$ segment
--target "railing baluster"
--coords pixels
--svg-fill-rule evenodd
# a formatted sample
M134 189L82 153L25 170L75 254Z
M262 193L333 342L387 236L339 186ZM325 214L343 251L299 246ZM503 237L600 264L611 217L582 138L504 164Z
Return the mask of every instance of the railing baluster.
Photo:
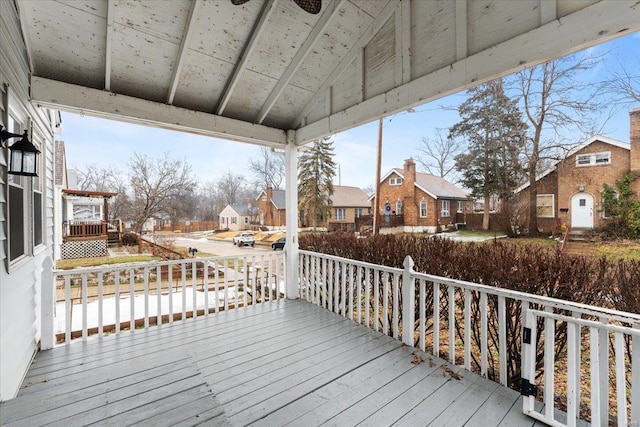
M440 283L435 281L433 283L433 343L432 354L437 357L439 357L440 348Z
M365 270L365 277L362 283L364 287L365 299L364 305L365 303L365 326L370 328L370 282L371 272L369 266Z
M464 365L465 369L470 370L471 368L471 291L465 287L464 292Z
M203 281L204 303L204 316L208 316L210 314L209 309L209 268L210 264L208 259L203 260Z
M341 281L341 306L342 316L346 317L346 269L347 267L344 261L340 261Z
M321 294L322 298L321 305L324 309L328 308L328 303L327 299L328 290L326 265L327 261L325 258L320 259L321 265L321 283L320 281L321 289Z
M192 278L191 276L192 282L192 318L195 320L197 317L197 261L192 261L191 265L192 267L191 272Z
M357 280L356 284L357 290L356 296L357 310L357 323L362 324L362 312L361 308L362 304L362 268L359 266L355 266L357 270Z
M144 327L145 329L149 328L149 267L145 266L143 271L144 289Z
M567 363L567 426L576 426L576 418L579 414L579 409L580 405L577 397L577 391L580 385L579 378L579 368L573 363ZM574 360L581 354L580 348L580 344L576 342L576 337L579 326L574 323L568 323L567 326L568 348L567 352L569 361Z
M449 353L449 361L455 365L455 289L452 285L448 285L448 296L449 298L448 313Z
M627 427L627 416L628 412L627 405L626 375L625 360L624 337L622 333L616 332L614 333L615 339L615 352L616 374L616 381L618 425L620 427Z
M162 311L163 313L162 306L162 270L160 264L156 268L156 287L157 291L156 304L156 323L158 326L162 325Z
M88 300L87 295L88 291L87 286L87 274L83 272L82 277L81 285L82 301L82 338L84 342L88 337L88 330L87 332L88 326L87 322L88 310L87 302Z
M384 285L383 292L383 331L385 335L389 336L389 288L391 284L391 272L383 273L383 287Z
M487 296L486 292L480 291L480 303L481 325L481 376L488 377L488 321Z
M131 267L129 270L129 291L130 313L129 328L131 332L135 331L135 286L134 271Z
M380 307L379 298L380 274L382 274L374 269L373 275L374 273L374 328L377 333L379 330L379 315Z
M236 311L239 307L239 288L240 286L238 278L238 260L236 257L234 260L234 264L235 278L234 283L235 299L234 308ZM243 260L243 278L248 267L246 257ZM244 280L244 292L246 296L246 280Z
M506 322L506 304L505 297L499 294L498 299L498 319L499 351L500 380L500 384L506 387L508 383L507 372L507 350L506 331L507 327Z
M601 395L600 390L601 373L600 368L600 352L599 348L600 338L600 329L593 327L589 327L590 337L590 368L591 390L591 425L595 427L601 426L600 400L605 397Z
M334 287L335 285L333 269L334 263L332 260L329 260L327 266L328 270L327 271L328 293L328 310L333 312L334 302L334 294L337 295L337 292L334 292Z
M551 318L546 317L544 321L544 390L545 414L549 419L553 419L554 415L555 383L554 373L555 359L555 353L554 349L555 341L555 321ZM544 311L553 312L552 307L546 306ZM535 332L535 328L532 333L533 335Z
M173 265L169 263L167 267L168 281L168 292L169 320L169 324L173 324L173 298L174 294L173 289Z
M182 306L181 315L181 321L186 319L186 308L187 302L186 293L186 281L187 265L185 261L181 261L179 265L180 265L181 275L181 287L180 285L181 293L181 302Z
M353 320L354 316L354 309L353 305L354 293L354 270L353 272L354 265L349 263L348 268L348 272L349 306L349 319Z
M114 287L115 301L114 299L115 307L115 328L116 334L120 334L120 270L116 268L114 271Z
M631 422L640 425L640 336L634 335L632 338L631 363L631 382L632 386L631 395ZM640 329L640 323L633 323L633 329Z
M601 330L599 334L599 341L598 345L599 349L599 358L600 364L599 368L600 380L598 384L600 388L600 421L601 425L608 426L609 402L608 398L610 381L609 374L609 337L606 330ZM608 318L600 317L600 322L604 324L608 324Z
M72 304L70 292L70 275L65 275L65 286L64 290L65 294L65 344L69 345L71 340L72 320Z
M398 273L393 273L393 289L392 294L393 302L392 300L393 306L393 322L392 326L393 330L393 338L398 339L399 335L399 282L400 278Z
M524 327L531 331L529 343L526 344L523 336L522 351L522 357L521 376L523 380L527 379L533 384L535 377L535 359L537 342L536 344L536 324L535 319L530 310L529 303L524 301L522 304L522 323ZM534 411L534 406L535 396L523 396L523 410L526 415Z
M419 282L419 335L420 333L419 342L419 347L421 351L425 352L426 348L426 319L425 315L426 301L426 279L420 279Z
M101 337L104 335L104 319L103 298L104 300L103 293L104 292L103 287L104 279L102 270L98 274L98 336Z

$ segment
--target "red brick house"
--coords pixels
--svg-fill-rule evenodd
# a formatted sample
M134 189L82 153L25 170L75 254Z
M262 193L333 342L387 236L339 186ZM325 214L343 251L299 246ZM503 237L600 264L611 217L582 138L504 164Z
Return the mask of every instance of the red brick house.
M286 226L286 212L285 208L286 200L284 190L267 187L267 189L261 192L256 199L258 202L258 212L259 222L261 226L266 226L270 228L280 228Z
M615 188L615 182L621 179L625 173L631 172L634 176L635 193L640 195L640 109L636 109L630 113L630 144L600 135L592 137L569 152L567 156L540 175L537 180L537 199L538 229L543 232L557 231L564 225L571 228L584 228L589 229L602 227L607 222L607 215L603 208L602 192L605 184ZM529 188L528 184L518 189L522 201L529 201Z
M376 210L374 206L375 197L369 198L375 211L381 215L379 225L384 228L389 227L394 227L395 231L410 232L421 232L434 233L452 224L458 224L465 223L465 215L472 212L472 204L466 192L443 178L429 174L416 172L416 167L414 159L410 158L405 161L403 169L394 168L382 177L380 183L380 201Z

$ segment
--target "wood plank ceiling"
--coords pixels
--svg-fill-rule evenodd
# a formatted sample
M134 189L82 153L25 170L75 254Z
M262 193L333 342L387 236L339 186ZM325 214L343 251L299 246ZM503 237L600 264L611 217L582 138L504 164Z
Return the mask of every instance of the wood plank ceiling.
M291 0L249 0L238 6L230 0L38 0L16 0L32 72L32 100L43 106L277 147L291 139L300 145L323 135L334 133L469 87L480 82L629 33L640 30L640 6L637 1L555 0L323 0L320 14L307 13Z

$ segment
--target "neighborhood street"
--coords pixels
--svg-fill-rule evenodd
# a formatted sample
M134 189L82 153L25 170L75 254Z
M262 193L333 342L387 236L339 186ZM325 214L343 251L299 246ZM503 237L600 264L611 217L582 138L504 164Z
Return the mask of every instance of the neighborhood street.
M182 248L196 248L199 252L203 252L213 254L217 256L225 256L244 255L251 253L271 251L271 247L258 245L254 247L247 246L239 247L233 244L231 240L227 241L217 240L211 240L203 237L199 238L183 237L175 237L175 245Z

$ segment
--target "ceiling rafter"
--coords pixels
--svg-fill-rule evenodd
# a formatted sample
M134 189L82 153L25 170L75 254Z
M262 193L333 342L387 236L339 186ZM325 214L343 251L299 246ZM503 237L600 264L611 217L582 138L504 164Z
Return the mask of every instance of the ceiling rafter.
M468 17L467 0L456 0L455 19L455 31L456 53L456 58L458 61L468 56Z
M228 82L225 88L216 110L216 114L221 115L230 99L234 89L238 82L240 76L246 65L248 59L256 46L261 34L264 30L269 19L275 8L276 0L268 0L262 8L257 22L253 29L250 37L247 43L244 47L240 57Z
M257 117L256 123L262 123L293 77L295 73L311 51L311 49L336 13L346 2L346 0L336 0L330 1L319 19L293 58L264 103Z
M541 24L543 25L557 19L557 0L540 0L540 4Z
M174 66L171 80L170 89L167 98L167 104L173 104L173 102L179 81L179 78L189 46L190 40L194 32L193 27L193 18L198 15L198 10L202 4L202 0L195 0L192 4L186 23L181 43L177 57L175 66Z
M294 128L304 120L304 117L308 115L311 110L320 99L326 97L326 92L331 85L339 78L346 69L359 54L364 47L373 39L384 25L393 15L397 9L397 5L400 0L390 0L383 10L369 26L339 64L324 82L316 93L304 107L291 125L291 128Z
M114 4L114 0L108 0L107 5L106 29L105 58L105 90L110 91L112 60L112 49L113 35L114 29L113 25L115 10Z

